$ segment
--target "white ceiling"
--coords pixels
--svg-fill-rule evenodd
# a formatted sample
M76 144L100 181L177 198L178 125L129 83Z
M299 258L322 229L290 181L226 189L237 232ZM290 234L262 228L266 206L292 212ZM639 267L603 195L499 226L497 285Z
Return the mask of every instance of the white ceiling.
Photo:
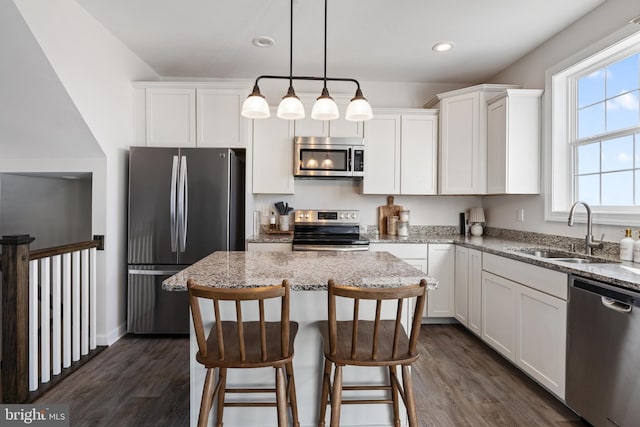
M327 73L329 77L352 77L364 81L390 81L476 83L488 79L606 0L340 0L328 0ZM288 75L289 69L289 0L75 0L161 75L168 78L254 78L262 74ZM320 0L294 0L293 20L293 75L323 75L323 26L324 2ZM441 39L456 43L455 49L447 54L436 54L430 48ZM256 36L269 36L275 39L275 46L267 49L254 47L251 40Z

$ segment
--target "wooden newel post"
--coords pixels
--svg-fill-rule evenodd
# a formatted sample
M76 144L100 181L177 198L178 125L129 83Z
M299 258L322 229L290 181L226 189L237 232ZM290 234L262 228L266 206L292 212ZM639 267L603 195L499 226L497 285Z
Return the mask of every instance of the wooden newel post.
M11 236L3 236L0 242L2 249L2 363L1 371L2 381L2 402L7 403L22 403L26 401L29 393L28 386L29 341L28 339L29 325L28 321L29 313L29 244L35 239L28 235L13 235Z

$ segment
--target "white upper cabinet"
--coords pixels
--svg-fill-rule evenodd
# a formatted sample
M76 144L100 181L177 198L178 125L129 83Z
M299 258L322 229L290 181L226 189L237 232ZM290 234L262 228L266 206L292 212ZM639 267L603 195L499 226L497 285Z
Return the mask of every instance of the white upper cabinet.
M519 89L508 89L488 102L487 123L488 166L487 173L487 194L538 194L540 190L540 101L543 91L539 90Z
M365 173L362 190L363 194L394 194L423 195L436 194L437 170L437 111L418 109L375 109L373 119L365 123Z
M366 122L365 137L364 175L362 187L363 194L399 194L400 190L400 130L401 126L399 114L385 114L374 111L374 118Z
M173 147L196 147L196 91L192 88L175 88L155 87L145 90L145 112L146 118L143 123L146 135L144 143L150 146Z
M429 108L440 105L440 143L439 194L447 195L474 194L485 194L487 189L487 141L486 134L487 112L487 101L505 89L518 87L511 85L480 85L440 94L425 106Z
M294 194L293 161L293 121L281 119L276 116L277 107L271 107L271 117L267 119L253 119L252 158L252 193L280 194Z
M244 122L248 121L240 115L242 106L247 95L246 91L235 88L226 89L222 88L214 89L197 89L197 102L196 106L197 116L197 147L230 147L234 148L245 147L249 126Z
M223 147L242 148L246 147L251 123L240 115L242 103L250 90L244 85L229 83L150 83L134 83L135 115L135 138L137 144L151 146L190 147Z

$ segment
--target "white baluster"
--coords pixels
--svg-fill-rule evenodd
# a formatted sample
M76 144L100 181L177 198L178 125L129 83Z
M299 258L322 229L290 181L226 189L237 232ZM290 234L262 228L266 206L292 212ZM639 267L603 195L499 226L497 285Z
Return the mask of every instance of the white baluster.
M72 361L78 361L80 358L80 272L81 268L80 259L80 251L72 252Z
M96 338L96 300L97 264L96 260L97 252L97 248L90 248L90 304L89 308L90 316L90 333L89 331L90 339L90 349L93 350L97 347Z
M81 355L87 355L89 351L89 251L87 249L81 251Z
M61 255L56 255L51 258L52 283L51 281L52 312L52 374L57 375L61 373L61 355L62 357L61 342L62 337L61 334L62 310L61 297Z
M29 261L29 391L33 391L37 390L39 381L38 374L39 369L38 362L38 276L38 260Z
M40 326L40 334L41 370L40 374L42 383L48 383L50 380L51 366L51 342L50 338L51 328L51 312L50 308L51 300L50 273L50 257L40 259L40 268L41 272L40 283Z
M67 368L71 366L72 341L71 338L71 253L63 253L62 298L62 306L63 310L62 317L62 333L63 355L63 368Z

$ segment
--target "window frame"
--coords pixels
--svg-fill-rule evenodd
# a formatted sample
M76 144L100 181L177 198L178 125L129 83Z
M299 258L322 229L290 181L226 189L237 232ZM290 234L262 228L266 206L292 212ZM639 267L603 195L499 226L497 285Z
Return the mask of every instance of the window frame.
M546 184L545 207L545 221L567 221L568 212L573 202L574 159L572 145L568 141L574 141L573 133L576 129L576 122L577 84L578 78L632 54L640 52L640 32L637 25L629 25L621 30L548 69L545 76L545 103L544 131L546 141L544 157L546 166L545 175ZM593 206L593 222L600 224L628 226L640 226L640 206L627 207L613 206Z

